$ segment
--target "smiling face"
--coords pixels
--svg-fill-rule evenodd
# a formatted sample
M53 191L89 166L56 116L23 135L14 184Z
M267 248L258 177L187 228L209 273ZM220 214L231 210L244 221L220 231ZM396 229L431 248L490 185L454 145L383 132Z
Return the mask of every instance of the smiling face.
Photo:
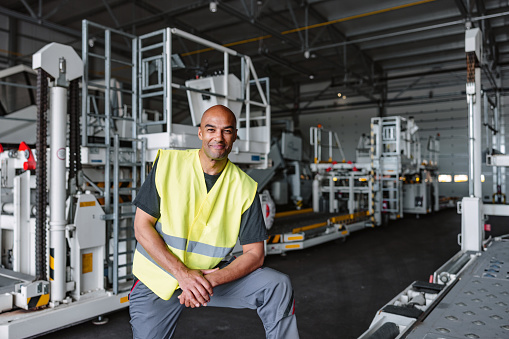
M209 159L217 161L225 160L230 152L233 144L237 137L236 122L236 118L232 111L226 107L221 105L217 105L210 108L203 114L198 132L198 136L202 142L202 150Z

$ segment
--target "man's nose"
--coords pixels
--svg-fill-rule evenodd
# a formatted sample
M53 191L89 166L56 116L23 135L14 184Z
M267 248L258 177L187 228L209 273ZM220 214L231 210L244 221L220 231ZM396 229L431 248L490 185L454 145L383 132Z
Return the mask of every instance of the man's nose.
M216 140L220 141L224 141L224 136L222 132L220 131L216 131L215 136L214 136Z

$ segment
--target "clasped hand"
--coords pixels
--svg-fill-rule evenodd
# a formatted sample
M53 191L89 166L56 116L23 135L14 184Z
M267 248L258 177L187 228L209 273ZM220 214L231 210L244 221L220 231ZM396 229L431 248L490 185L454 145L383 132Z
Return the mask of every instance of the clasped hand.
M218 270L218 268L214 269L202 270L195 270L189 269L184 272L178 278L179 285L182 291L181 295L178 296L180 303L187 307L196 308L194 307L206 306L213 294L213 289L211 284L204 276Z

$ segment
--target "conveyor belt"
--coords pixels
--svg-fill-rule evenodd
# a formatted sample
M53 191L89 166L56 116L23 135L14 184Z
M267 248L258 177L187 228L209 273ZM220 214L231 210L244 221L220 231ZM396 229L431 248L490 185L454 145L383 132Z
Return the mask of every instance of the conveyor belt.
M412 329L407 338L445 339L460 338L470 338L474 339L487 338L509 338L509 241L496 241L469 267L465 270L458 282L422 322L418 324Z

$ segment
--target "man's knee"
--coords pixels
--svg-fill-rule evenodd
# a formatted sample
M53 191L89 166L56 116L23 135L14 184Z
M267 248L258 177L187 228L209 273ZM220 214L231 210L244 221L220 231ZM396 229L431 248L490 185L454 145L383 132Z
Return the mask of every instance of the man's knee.
M271 271L268 272L268 274L267 281L271 281L272 285L277 288L279 289L292 291L293 290L291 282L289 276L285 274L271 269L266 269Z
M289 276L283 273L273 270L269 268L263 268L268 271L263 273L265 274L264 278L267 283L267 291L268 293L266 302L270 301L277 303L277 313L284 317L292 313L294 304L294 297L293 288Z

